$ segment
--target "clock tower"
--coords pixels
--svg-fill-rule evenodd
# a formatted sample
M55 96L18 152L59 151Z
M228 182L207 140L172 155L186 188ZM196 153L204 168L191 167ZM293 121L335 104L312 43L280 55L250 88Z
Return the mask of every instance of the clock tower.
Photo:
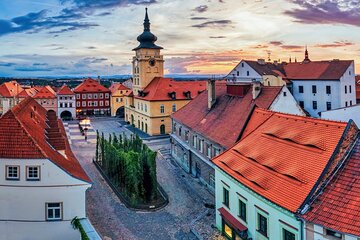
M136 53L134 57L132 62L133 66L133 90L134 94L138 94L138 92L143 90L155 77L163 77L164 73L164 69L163 66L164 62L163 57L160 53L160 50L163 49L162 47L155 45L157 38L155 35L150 32L150 22L148 16L147 7L144 22L144 30L142 34L137 37L138 43L139 41L140 45L132 50Z

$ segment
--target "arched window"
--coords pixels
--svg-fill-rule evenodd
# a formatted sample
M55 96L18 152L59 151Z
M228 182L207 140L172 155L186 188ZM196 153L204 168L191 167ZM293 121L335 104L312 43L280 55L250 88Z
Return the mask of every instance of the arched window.
M163 123L160 127L160 134L165 134L165 126Z

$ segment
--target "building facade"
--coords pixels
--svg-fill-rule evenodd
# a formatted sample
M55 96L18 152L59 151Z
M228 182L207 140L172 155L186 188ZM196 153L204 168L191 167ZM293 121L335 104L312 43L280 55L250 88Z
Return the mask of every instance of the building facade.
M62 119L67 120L71 120L76 117L76 103L75 94L68 86L64 85L59 89L57 93L58 111L58 116Z
M112 83L112 84L109 89L110 89L111 93L111 104L110 102L111 108L111 116L118 116L124 119L125 113L124 107L125 109L125 94L129 93L131 90L123 85L122 83Z
M48 111L54 111L57 115L58 111L58 105L56 93L50 86L45 86L41 88L33 97L40 105Z
M75 93L76 99L76 110L77 116L90 115L110 115L110 103L111 91L105 87L100 84L99 81L89 78L85 80L72 91Z
M19 100L18 96L23 90L23 89L20 85L20 84L15 81L9 81L11 82L6 82L0 85L0 116L5 113L14 106L19 103L20 99Z
M255 61L242 60L227 76L228 81L241 82L261 81L266 86L278 86L287 85L299 105L310 115L314 117L319 117L320 112L343 107L351 106L356 104L356 93L355 78L354 61L340 60L336 59L328 61L311 61L306 48L304 61L298 62L266 62L262 59Z
M65 130L60 120L57 119L55 112L48 111L31 98L27 98L10 110L0 118L0 171L4 173L0 179L0 220L0 238L6 240L23 240L35 237L40 240L55 239L80 239L80 232L72 228L71 221L74 217L86 218L85 197L85 192L91 185L90 180L71 151L69 144L66 139Z
M295 240L306 239L304 222L297 215L309 208L310 196L315 195L329 176L343 161L351 150L359 130L354 123L337 122L279 113L257 108L252 114L238 142L224 153L212 159L215 166L216 210L216 225L228 239L258 239Z
M157 37L150 32L150 22L146 11L144 26L144 31L137 39L140 43L138 47L134 48L135 54L132 61L133 67L133 78L132 91L126 94L125 103L125 120L135 127L148 134L155 135L167 134L171 132L171 120L170 115L184 106L206 88L206 83L203 81L177 81L168 78L164 78L164 61L161 52L162 47L155 45Z
M286 86L278 87L270 87L255 83L251 84L241 84L222 81L215 82L209 81L207 91L202 93L195 99L179 111L172 115L172 121L173 127L171 137L171 151L172 155L179 165L188 173L195 177L198 177L211 191L215 191L215 173L214 166L211 159L215 157L236 143L245 123L255 106L258 106L272 110L277 111L300 115L305 115L301 108L299 107Z

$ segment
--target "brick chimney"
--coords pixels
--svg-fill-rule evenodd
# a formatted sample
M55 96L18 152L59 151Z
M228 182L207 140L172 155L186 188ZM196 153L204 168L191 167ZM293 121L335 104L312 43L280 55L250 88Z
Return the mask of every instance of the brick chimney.
M260 81L253 80L252 85L252 92L253 100L255 100L259 95L261 91L261 86Z
M215 86L215 80L211 79L210 80L209 79L207 83L208 99L208 109L210 110L216 101Z

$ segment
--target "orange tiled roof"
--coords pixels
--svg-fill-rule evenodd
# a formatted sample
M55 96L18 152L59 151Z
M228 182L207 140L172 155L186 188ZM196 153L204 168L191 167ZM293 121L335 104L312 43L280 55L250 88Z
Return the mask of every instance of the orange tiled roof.
M272 202L294 213L297 211L314 187L329 161L345 130L348 123L329 121L273 112L257 108L254 111L239 142L224 153L213 159L213 163L243 185Z
M315 201L308 212L302 216L305 220L334 230L339 232L351 234L356 236L360 236L360 177L360 139L358 139L357 143L349 159L347 160L342 168L325 188L323 192Z
M261 94L253 101L252 92L251 88L244 97L234 96L227 94L227 88L226 83L216 81L216 102L210 110L208 108L208 94L207 90L202 93L196 98L190 102L185 106L173 114L172 113L172 118L196 132L226 148L231 147L238 140L241 131L255 105L266 109L270 107L272 103L281 91L282 87L262 87Z
M339 80L348 68L353 62L349 60L334 60L330 61L313 61L305 63L301 62L294 63L290 63L283 65L284 67L285 74L288 79L295 80L299 79L302 80L314 80L318 79L329 80Z
M98 81L91 78L89 78L85 80L74 89L73 91L76 93L88 92L92 93L97 92L110 93L110 90L105 87L98 82Z
M74 93L68 86L64 84L59 90L57 93L59 95L74 95Z
M0 119L0 158L27 159L48 159L72 176L83 181L90 182L90 180L71 151L70 145L67 141L65 130L60 120L53 116L50 116L45 109L32 98L28 97L3 115ZM59 152L56 149L65 151L67 159Z
M120 83L112 83L112 84L109 89L112 93L112 94L117 93L115 92L119 90L123 90L127 91L125 90L131 90L122 84Z
M190 99L185 96L185 92L191 92L191 98L195 98L198 94L206 89L206 81L176 81L170 78L155 77L143 91L145 96L141 97L136 95L135 98L151 101L172 100L169 94L175 91L176 95L176 100L183 100Z
M38 99L52 99L56 98L56 94L54 90L49 86L44 86L41 90L37 92L33 98Z
M20 84L15 81L9 81L11 82L6 82L0 85L0 96L8 98L10 97L14 97L18 95L19 93L23 91L23 89L20 85Z

